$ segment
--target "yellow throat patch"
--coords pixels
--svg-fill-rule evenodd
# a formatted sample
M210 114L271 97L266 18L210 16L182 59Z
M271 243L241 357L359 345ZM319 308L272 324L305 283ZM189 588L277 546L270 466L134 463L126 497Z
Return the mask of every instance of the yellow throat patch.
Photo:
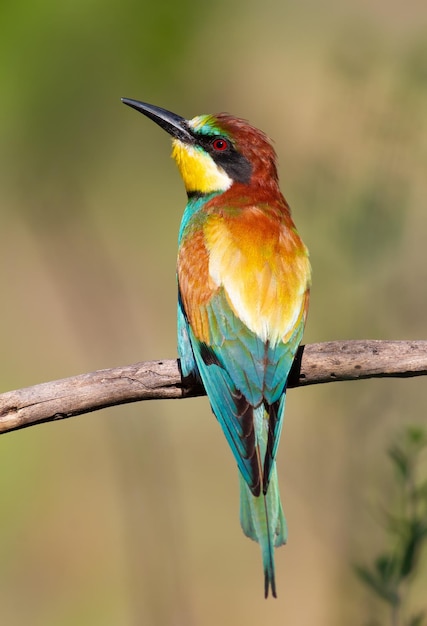
M225 191L230 187L233 181L222 168L217 166L213 159L205 152L201 149L184 143L175 139L173 143L172 157L175 159L181 174L187 192L211 193L217 191Z

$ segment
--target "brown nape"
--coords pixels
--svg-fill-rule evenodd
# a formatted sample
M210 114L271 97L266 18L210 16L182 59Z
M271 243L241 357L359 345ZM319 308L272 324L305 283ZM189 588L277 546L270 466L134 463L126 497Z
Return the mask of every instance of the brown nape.
M260 185L269 187L277 185L278 181L277 164L277 156L271 141L267 135L262 131L254 127L245 120L225 113L221 113L216 116L221 127L228 134L233 138L236 150L246 158L251 164L253 168L251 183L253 185Z

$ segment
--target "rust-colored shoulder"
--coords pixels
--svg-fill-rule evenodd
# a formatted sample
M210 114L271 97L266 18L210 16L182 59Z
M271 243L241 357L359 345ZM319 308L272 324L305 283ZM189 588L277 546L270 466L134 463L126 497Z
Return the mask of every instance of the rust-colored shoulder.
M177 265L178 280L180 293L185 312L194 333L198 339L207 343L209 342L209 324L205 306L218 288L213 282L209 274L209 254L205 244L204 231L200 229L195 231L183 240L179 250Z

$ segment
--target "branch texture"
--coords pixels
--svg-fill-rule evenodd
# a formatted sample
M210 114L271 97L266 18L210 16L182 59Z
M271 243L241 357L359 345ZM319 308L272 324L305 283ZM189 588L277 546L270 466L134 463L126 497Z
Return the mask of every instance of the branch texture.
M204 388L193 379L183 379L180 373L179 362L175 360L164 360L138 363L116 368L102 370L4 393L0 395L0 434L37 424L62 419L116 405L150 399L177 399L205 395ZM427 374L427 341L392 341L365 340L361 341L337 341L300 346L288 382L288 387L297 387L313 384L381 377L413 377Z

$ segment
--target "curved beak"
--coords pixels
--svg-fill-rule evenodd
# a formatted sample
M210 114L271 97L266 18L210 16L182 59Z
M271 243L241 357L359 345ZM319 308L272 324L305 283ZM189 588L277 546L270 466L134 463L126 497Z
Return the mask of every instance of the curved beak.
M143 114L152 120L161 127L173 137L185 143L193 143L194 141L193 137L189 130L187 122L184 118L178 115L160 107L135 100L134 99L122 98L122 102L127 105Z

